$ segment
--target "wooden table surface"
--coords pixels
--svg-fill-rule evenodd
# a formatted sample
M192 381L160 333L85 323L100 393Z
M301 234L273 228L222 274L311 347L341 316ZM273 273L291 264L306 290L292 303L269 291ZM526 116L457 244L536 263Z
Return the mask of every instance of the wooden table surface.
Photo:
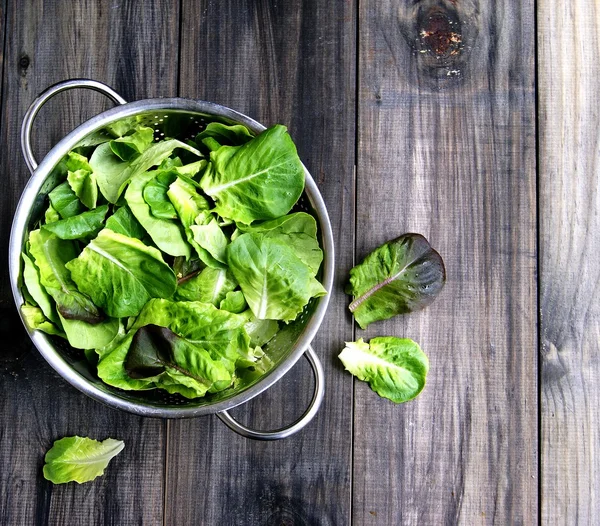
M502 2L471 0L155 0L151 2L116 0L0 0L0 172L4 181L0 206L0 241L6 253L15 205L29 176L20 152L19 129L25 110L39 92L59 80L84 76L109 83L128 100L180 96L224 103L266 124L285 123L327 203L336 243L336 285L325 320L314 342L326 372L326 398L315 420L296 436L274 443L253 442L233 434L214 416L176 422L143 418L104 407L65 383L41 358L22 329L4 268L0 292L0 525L308 525L597 524L600 513L600 358L599 174L600 170L600 3L592 0L517 0ZM439 298L424 311L374 324L365 332L353 324L342 289L351 267L379 244L408 231L424 234L445 259L449 281ZM395 406L346 373L337 358L346 341L379 335L410 337L419 342L430 358L428 385L416 401ZM53 486L40 475L44 454L55 439L72 434L125 440L126 448L102 477L89 484ZM313 385L309 367L303 359L281 382L232 414L255 427L271 428L289 422L305 408ZM72 92L53 99L36 120L35 147L39 158L73 127L110 106L98 93Z

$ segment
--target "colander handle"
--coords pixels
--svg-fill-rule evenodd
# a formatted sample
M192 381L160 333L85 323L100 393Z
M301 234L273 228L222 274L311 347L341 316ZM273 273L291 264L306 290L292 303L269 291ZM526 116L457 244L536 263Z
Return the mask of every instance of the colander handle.
M315 387L313 397L306 411L297 421L290 425L273 431L260 431L249 428L238 422L226 411L222 411L216 414L229 428L243 437L260 440L275 440L285 438L299 431L309 423L316 414L321 404L324 393L324 374L321 362L313 349L310 345L304 354L308 360L313 370L315 382Z
M110 87L103 83L98 81L87 79L73 79L66 81L60 82L48 88L37 97L30 106L24 117L21 129L21 146L23 155L28 168L32 174L38 166L38 164L34 156L31 144L31 136L35 117L46 102L57 94L67 90L81 88L90 89L106 95L110 99L116 104L126 104L126 100Z

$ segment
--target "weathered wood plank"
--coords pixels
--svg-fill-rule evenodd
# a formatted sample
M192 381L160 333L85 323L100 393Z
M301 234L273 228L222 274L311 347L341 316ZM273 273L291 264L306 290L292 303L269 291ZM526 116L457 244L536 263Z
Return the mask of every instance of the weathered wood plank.
M329 208L337 247L336 284L327 317L314 343L326 371L326 399L317 417L302 433L276 443L258 443L235 436L214 417L170 423L166 523L171 524L237 524L242 525L283 524L340 525L350 522L350 489L352 380L333 359L345 341L353 335L340 286L353 259L353 195L355 59L355 8L352 2L293 1L278 2L238 0L230 2L184 1L181 66L181 95L215 101L241 111L266 124L281 123L288 125L301 157L314 176ZM259 428L274 428L290 421L305 409L313 385L308 366L302 360L288 375L265 394L233 412L238 418Z
M0 524L158 524L163 518L163 480L165 424L158 420L146 420L109 409L85 397L57 376L32 347L17 316L8 284L7 272L3 272L0 284L0 466ZM76 3L59 1L23 2L11 0L8 5L6 62L3 81L4 93L0 146L0 171L3 175L3 197L0 203L0 244L6 254L12 216L20 193L29 175L20 154L19 127L25 110L39 91L56 82L71 77L90 77L110 83L127 98L175 94L177 81L178 10L169 2L155 2L150 6L134 2L85 1ZM55 439L75 433L101 439L109 436L125 440L126 449L111 465L106 476L86 485L53 486L42 479L41 469L44 455ZM39 158L54 143L76 125L104 108L106 102L97 94L79 92L59 97L45 108L37 121L34 140Z
M403 2L365 0L360 2L359 153L357 172L357 256L359 260L381 243L408 231L423 233L444 258L449 279L440 297L426 310L372 325L367 331L357 330L357 336L395 335L416 339L431 359L428 385L417 400L398 407L379 397L358 381L355 388L354 522L360 524L535 524L537 520L537 412L536 215L534 52L534 1L499 3L468 0Z
M600 275L597 249L600 244L600 163L599 159L600 117L598 111L600 100L600 5L590 0L581 0L565 3L543 0L538 2L539 156L540 269L541 285L540 294L542 361L541 418L541 457L542 479L541 508L542 524L597 524L600 510L597 488L600 481L600 459L597 454L600 443L600 395L598 391L600 380L599 345L600 317L600 294L597 286Z

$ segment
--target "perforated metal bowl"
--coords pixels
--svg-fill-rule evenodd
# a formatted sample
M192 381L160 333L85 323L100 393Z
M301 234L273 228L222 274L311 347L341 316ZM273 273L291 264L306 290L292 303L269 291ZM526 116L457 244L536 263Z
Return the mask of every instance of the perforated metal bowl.
M265 375L251 383L227 390L202 398L191 400L159 390L145 391L124 391L105 384L96 375L80 351L73 349L63 340L26 328L35 346L50 365L71 384L89 396L110 406L144 416L176 418L216 414L232 429L246 437L267 440L283 438L297 432L314 417L322 400L324 390L322 365L310 345L324 317L332 287L334 267L334 247L330 223L324 202L310 173L305 168L306 182L305 191L295 208L312 214L317 220L321 245L324 252L324 260L318 277L328 292L323 298L313 298L295 322L284 327L264 349L275 364ZM178 98L149 99L128 103L113 90L100 82L84 79L76 79L54 85L41 94L32 104L23 121L21 140L24 157L32 175L23 192L16 211L12 227L9 251L9 266L11 285L16 305L18 309L25 302L19 286L20 256L29 231L42 215L47 205L47 194L59 183L59 162L75 147L91 134L118 120L132 117L155 129L155 141L167 136L184 140L193 137L210 122L240 123L259 134L265 127L248 117L229 108L208 102ZM313 368L315 380L314 394L308 409L301 418L289 426L273 431L259 431L250 429L234 420L226 410L245 402L267 389L283 376L304 353ZM31 134L36 114L49 99L60 92L76 88L87 88L103 93L119 105L90 119L63 138L44 158L38 167L31 149Z

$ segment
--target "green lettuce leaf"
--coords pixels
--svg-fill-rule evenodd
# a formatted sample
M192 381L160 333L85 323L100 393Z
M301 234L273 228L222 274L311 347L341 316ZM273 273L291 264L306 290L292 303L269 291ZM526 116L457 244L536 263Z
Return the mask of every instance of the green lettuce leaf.
M406 234L394 240L386 243L375 250L350 271L350 282L345 292L355 297L349 308L360 327L365 329L370 323L421 309L432 303L442 289L446 279L444 263L440 255L433 249L425 238L418 234Z
M167 195L169 187L177 178L176 172L167 171L160 172L151 180L147 183L143 190L143 198L150 208L151 214L155 217L163 219L175 219L178 217L175 209Z
M65 333L45 316L41 308L32 305L22 304L20 310L26 325L32 330L39 330L48 334L60 336L66 338Z
M239 223L249 224L255 220L265 220L277 218L288 213L299 198L304 188L304 170L296 151L296 147L284 126L275 125L241 146L224 146L210 154L211 163L200 182L202 189L217 202L216 212L223 217L232 219Z
M314 217L304 212L300 212L291 214L272 220L249 226L241 224L238 227L239 231L247 233L262 233L266 237L271 238L289 246L294 252L310 269L315 276L318 271L323 258L323 253L319 245L317 238L317 225Z
M249 309L241 313L241 314L246 320L244 327L250 339L250 345L253 347L265 345L268 342L276 335L279 330L279 325L277 321L265 319L266 320L258 319L254 316L252 311Z
M97 351L99 355L99 359L97 367L98 376L107 384L125 390L146 390L154 388L154 381L157 378L135 379L130 377L124 367L124 362L126 358L133 339L134 334L133 332L121 337L117 336L109 345L100 352Z
M393 337L376 337L365 343L362 338L355 342L347 342L346 347L339 356L346 369L352 374L361 380L368 382L371 388L381 396L389 399L396 403L401 403L415 398L422 390L425 385L429 364L427 357L416 342L410 339Z
M172 139L154 143L137 157L129 161L124 161L114 154L109 143L102 144L96 148L90 159L90 164L96 177L97 183L101 192L110 203L116 203L128 182L136 176L145 172L154 166L158 166L165 159L170 156L176 148L182 148L200 157L200 152L186 144L177 140Z
M117 318L137 315L150 298L170 298L176 290L176 280L174 272L163 260L160 251L152 247L148 247L138 240L104 229L99 233L98 237L88 244L79 257L69 262L66 266L79 289L88 295L111 316Z
M128 135L122 136L117 139L110 141L110 148L114 154L124 161L130 161L146 150L152 144L154 137L154 130L149 127L139 126L132 134Z
M67 182L73 191L84 205L89 209L95 209L98 195L98 190L96 180L91 167L88 162L87 158L75 152L69 152L66 163L67 171L68 169Z
M65 181L53 189L48 195L52 208L64 219L80 214L85 210L84 206L67 181Z
M184 228L186 237L189 243L193 246L201 260L207 265L214 268L221 268L225 267L211 255L209 251L201 247L196 241L191 226L196 225L195 221L202 212L208 213L209 205L205 198L198 194L194 185L180 177L170 185L167 195L175 208L182 224Z
M176 299L187 301L198 301L211 304L218 307L225 298L228 293L234 290L237 286L237 282L231 273L224 269L216 269L207 267L195 274L189 275L179 280L175 296Z
M214 259L221 263L226 264L227 258L226 252L229 241L215 219L206 212L204 213L210 216L205 224L203 219L200 224L192 225L189 227L193 235L193 239L196 245L208 252ZM198 217L195 221L198 223Z
M220 302L219 307L220 309L229 311L237 314L241 313L246 310L248 306L243 294L242 291L231 291L227 293L225 298Z
M106 228L111 230L116 233L141 240L146 236L146 232L140 224L127 206L122 206L117 209L114 214L111 215L106 222Z
M59 323L59 321L52 299L41 284L39 270L26 253L22 253L22 258L24 262L23 273L23 281L26 288L31 297L39 307L46 318L54 323ZM32 324L28 325L33 329Z
M251 140L254 136L244 125L227 125L217 122L210 122L205 129L196 136L195 141L201 149L204 149L201 145L205 145L205 140L209 138L214 140L218 145L238 146L242 145ZM206 150L211 150L208 147Z
M314 278L312 272L294 253L290 247L259 234L243 234L228 246L228 260L231 271L238 282L250 307L257 318L290 321L295 319L312 297L325 295L327 290Z
M174 256L184 256L188 260L191 255L191 248L184 238L180 224L174 220L157 218L152 215L149 205L145 201L143 197L143 190L147 183L151 181L158 174L157 170L140 174L133 179L129 185L125 193L125 199L131 211L139 222L148 233L157 247L167 254Z
M99 207L68 218L64 219L42 226L42 230L46 230L54 234L61 239L70 240L86 238L94 236L102 229L105 217L108 211L108 205L103 205Z
M79 291L68 270L65 265L77 256L76 248L72 241L62 240L49 232L42 230L35 230L30 232L29 238L30 246L30 252L40 273L40 282L47 292L55 300L57 310L64 318L84 321L92 324L101 322L104 318L103 314L89 297Z
M53 204L49 204L44 216L44 222L47 224L60 220L60 216L56 210L52 205Z
M63 318L59 313L62 326L70 345L75 348L80 349L93 349L100 348L110 343L118 333L120 324L118 319L109 317L99 323L91 324L84 321Z
M43 473L45 478L56 485L73 481L81 484L90 481L103 474L110 461L124 449L124 442L110 438L100 442L86 437L72 436L55 441L53 447L46 453Z

